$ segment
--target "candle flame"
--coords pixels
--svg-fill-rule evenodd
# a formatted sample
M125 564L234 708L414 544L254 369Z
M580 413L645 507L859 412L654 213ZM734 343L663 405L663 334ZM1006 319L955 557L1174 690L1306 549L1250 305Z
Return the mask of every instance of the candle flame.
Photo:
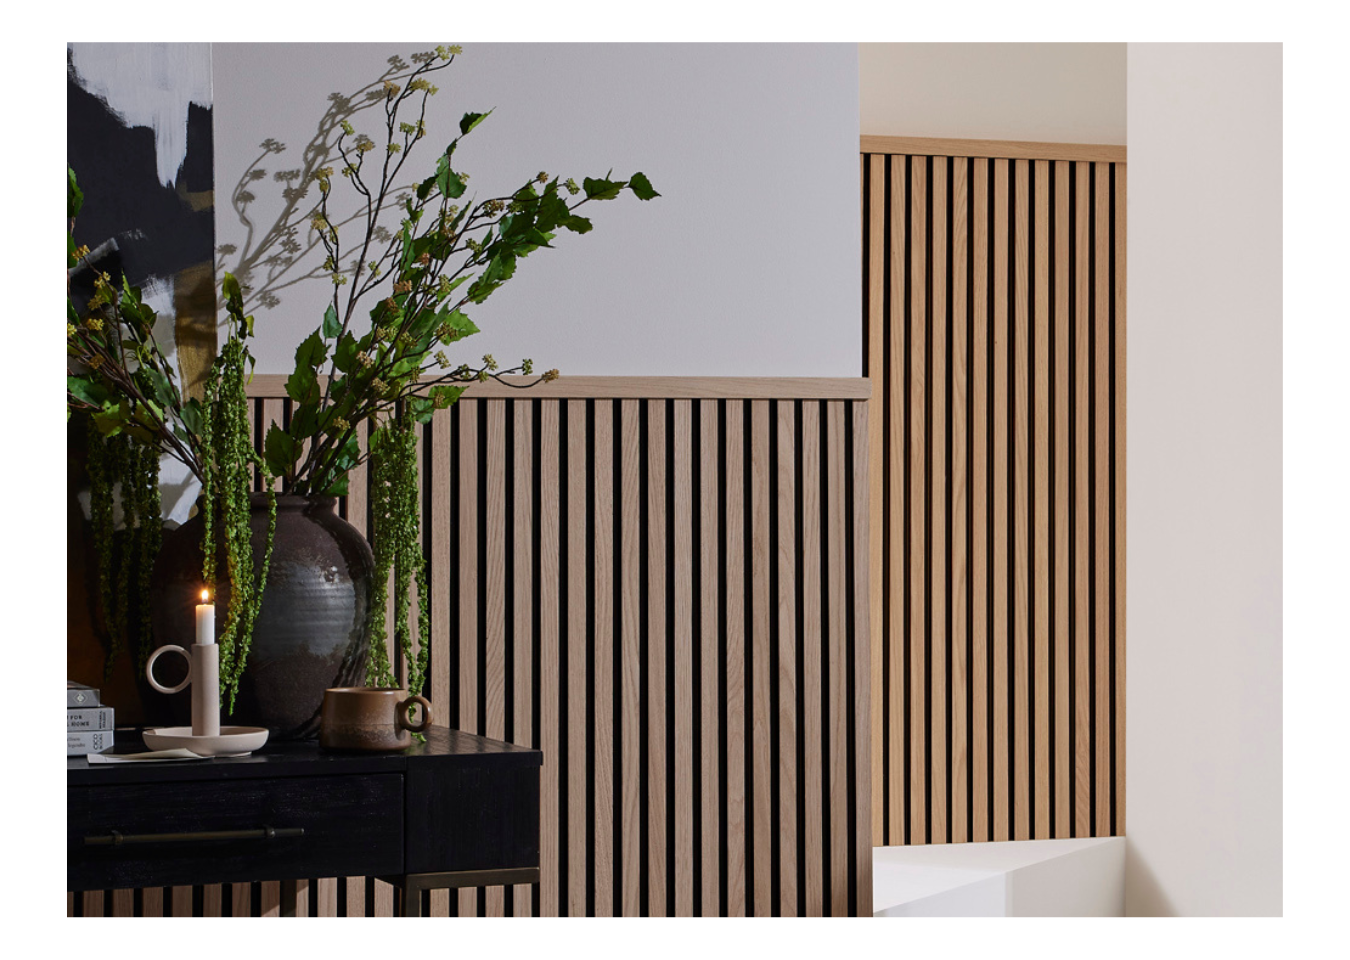
M203 603L207 602L209 598L209 594L207 590L203 589L201 593L201 599Z

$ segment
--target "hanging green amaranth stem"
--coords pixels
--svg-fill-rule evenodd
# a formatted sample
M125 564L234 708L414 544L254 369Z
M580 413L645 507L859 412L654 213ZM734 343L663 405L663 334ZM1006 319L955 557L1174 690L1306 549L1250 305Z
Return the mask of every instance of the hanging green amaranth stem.
M429 642L429 616L424 555L422 551L418 503L418 446L412 418L405 412L372 433L370 448L373 473L371 497L373 522L372 533L375 555L374 588L372 592L371 653L367 671L368 686L401 687L390 660L387 623L389 606L392 600L395 642L407 667L407 690L419 694L425 683ZM418 611L417 634L414 639L409 618L414 588L417 593ZM393 574L392 595L387 587Z
M271 475L254 449L248 434L249 403L246 392L245 352L241 339L230 337L213 367L205 389L207 411L202 433L203 455L203 578L209 589L214 589L217 576L215 529L222 530L230 589L229 604L219 638L221 695L227 711L232 712L251 644L253 628L259 615L270 565L276 526L276 498ZM255 575L250 522L250 494L255 466L260 471L267 496L269 516L262 561Z

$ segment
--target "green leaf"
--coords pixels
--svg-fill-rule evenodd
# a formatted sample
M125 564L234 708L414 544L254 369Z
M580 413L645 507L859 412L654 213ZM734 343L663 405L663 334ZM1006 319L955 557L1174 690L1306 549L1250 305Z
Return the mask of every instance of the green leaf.
M320 336L319 331L315 331L298 346L296 353L296 367L294 372L288 379L286 387L288 396L298 402L316 399L318 394L317 379L317 369L327 359L327 345Z
M435 410L434 403L428 398L417 396L412 396L407 399L407 407L409 414L416 423L426 424L431 420Z
M635 195L641 200L646 201L656 197L661 196L652 186L648 178L641 172L634 173L630 181L630 188Z
M68 219L74 218L79 212L82 207L83 199L83 194L77 184L75 172L68 166L68 194L67 215Z
M100 384L86 380L80 377L67 375L68 392L82 401L92 406L101 408L108 399L109 394L106 388Z
M322 496L334 497L347 496L349 489L349 477L347 473L342 473L333 480L322 492Z
M330 302L324 314L322 331L324 339L332 339L337 337L341 331L342 325L338 317L336 307Z
M141 367L152 383L155 397L163 407L169 408L175 405L178 399L177 392L163 372L153 367Z
M203 415L200 401L194 398L188 401L181 407L180 416L186 428L194 434L200 436L203 425Z
M225 272L222 284L223 291L228 304L237 305L242 299L242 294L237 280L231 273Z
M460 123L461 136L467 135L471 131L494 111L490 110L486 113L465 113Z
M587 177L583 182L583 188L587 199L606 200L617 198L623 189L627 185L627 181L613 181L606 179L595 179Z
M335 361L336 367L340 372L347 373L351 372L356 364L356 356L359 351L358 342L349 330L338 343L335 350Z
M592 224L589 219L578 215L571 215L560 224L566 229L579 234L584 234L590 232L592 228Z
M305 440L315 436L318 431L319 418L317 409L318 403L317 399L295 406L288 431L289 436L294 439L298 447Z
M431 388L430 393L432 400L442 407L448 407L458 400L460 396L464 393L466 388L461 386L439 385Z
M274 422L266 435L264 446L264 456L268 469L276 476L291 476L300 452L300 444Z

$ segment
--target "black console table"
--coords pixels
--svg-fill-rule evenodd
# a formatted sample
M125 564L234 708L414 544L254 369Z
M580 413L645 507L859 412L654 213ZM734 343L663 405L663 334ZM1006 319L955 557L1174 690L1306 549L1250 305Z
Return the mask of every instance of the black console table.
M330 753L313 742L273 742L249 757L158 763L89 764L83 757L68 758L68 891L373 875L399 889L400 914L419 916L423 889L538 883L539 874L540 751L434 726L423 743L394 754ZM138 739L116 745L117 753L144 749Z

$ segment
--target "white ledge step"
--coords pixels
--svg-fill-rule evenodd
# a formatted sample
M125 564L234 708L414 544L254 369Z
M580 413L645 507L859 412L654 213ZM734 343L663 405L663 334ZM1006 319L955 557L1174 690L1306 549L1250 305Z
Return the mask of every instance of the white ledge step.
M873 907L875 916L895 917L1080 916L1124 916L1124 837L874 847Z

